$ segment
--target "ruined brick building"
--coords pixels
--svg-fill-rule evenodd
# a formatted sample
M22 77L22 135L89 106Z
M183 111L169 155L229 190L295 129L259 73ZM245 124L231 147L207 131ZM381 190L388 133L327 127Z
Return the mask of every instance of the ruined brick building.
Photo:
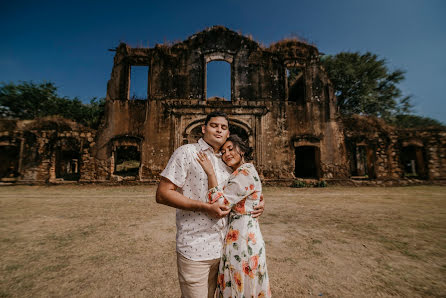
M284 40L265 48L248 37L222 27L216 26L191 36L187 40L171 45L157 45L152 48L134 48L122 43L117 47L111 76L107 88L105 120L98 131L89 130L74 123L61 124L62 120L4 121L0 123L0 147L1 159L0 178L39 182L67 180L92 181L117 181L126 180L155 181L174 150L184 144L194 142L200 137L202 124L207 113L218 109L229 114L231 131L247 138L254 151L254 162L264 180L290 181L296 178L331 179L399 179L410 176L429 180L446 178L446 160L445 156L446 130L394 130L378 120L356 117L343 121L339 118L333 88L320 62L320 53L315 46L295 40ZM207 94L207 64L213 61L225 61L230 64L231 89L229 98L209 98ZM130 95L131 69L136 66L148 66L147 97L143 99L132 99Z

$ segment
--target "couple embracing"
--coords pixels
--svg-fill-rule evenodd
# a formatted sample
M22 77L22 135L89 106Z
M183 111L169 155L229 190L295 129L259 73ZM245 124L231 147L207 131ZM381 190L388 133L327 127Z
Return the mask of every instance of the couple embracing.
M198 143L183 145L174 152L161 175L161 180L157 190L156 202L177 208L176 215L177 234L176 239L178 277L183 298L214 297L216 290L217 297L271 297L266 264L265 246L260 230L257 218L263 213L264 206L261 183L254 165L248 162L251 153L246 141L235 135L230 135L228 118L225 113L213 112L208 115L202 128L203 136Z

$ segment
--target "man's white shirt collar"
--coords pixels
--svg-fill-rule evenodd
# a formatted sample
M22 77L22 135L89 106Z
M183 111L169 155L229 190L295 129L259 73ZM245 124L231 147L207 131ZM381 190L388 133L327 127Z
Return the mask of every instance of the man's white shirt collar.
M209 144L205 142L203 138L201 138L198 140L198 144L199 144L201 150L204 151L210 150L212 154L215 154L217 156L221 156L221 154L220 152L216 153L214 153L214 151L213 147L209 145Z

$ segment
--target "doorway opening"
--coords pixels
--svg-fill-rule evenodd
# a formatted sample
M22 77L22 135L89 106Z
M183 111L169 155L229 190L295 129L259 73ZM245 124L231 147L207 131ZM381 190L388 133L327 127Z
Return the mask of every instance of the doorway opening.
M56 151L56 169L55 167L56 178L61 178L67 181L75 181L79 180L80 176L80 171L79 173L80 165L80 160L81 160L79 152L72 150L62 150L60 149Z
M295 148L295 177L299 178L303 178L320 179L320 151L319 147L313 146L300 146Z
M0 179L13 179L19 176L18 168L19 150L17 146L6 145L8 146L0 146Z
M423 147L414 146L410 144L409 146L403 147L401 151L401 160L404 172L404 177L414 177L418 178L423 179L425 178L426 174L425 168Z

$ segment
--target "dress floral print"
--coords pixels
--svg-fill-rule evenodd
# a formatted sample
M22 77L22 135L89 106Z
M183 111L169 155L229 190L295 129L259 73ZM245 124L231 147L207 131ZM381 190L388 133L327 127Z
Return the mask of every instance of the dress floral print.
M208 199L211 203L218 200L227 206L231 207L231 211L229 215L229 225L224 244L222 256L219 269L218 280L219 297L271 297L266 261L265 246L258 222L256 218L252 218L250 214L263 197L261 183L257 172L252 164L248 163L242 165L235 171L231 175L226 182L209 190L208 195Z

